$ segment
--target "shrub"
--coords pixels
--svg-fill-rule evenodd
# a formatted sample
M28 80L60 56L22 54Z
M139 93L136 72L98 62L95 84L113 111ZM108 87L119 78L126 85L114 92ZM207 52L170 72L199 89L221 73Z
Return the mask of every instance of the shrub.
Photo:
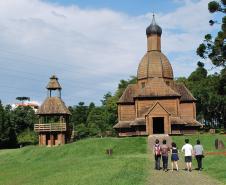
M27 130L26 130L18 135L17 138L19 145L25 146L26 145L33 145L38 143L38 136L34 131L30 131L29 129Z

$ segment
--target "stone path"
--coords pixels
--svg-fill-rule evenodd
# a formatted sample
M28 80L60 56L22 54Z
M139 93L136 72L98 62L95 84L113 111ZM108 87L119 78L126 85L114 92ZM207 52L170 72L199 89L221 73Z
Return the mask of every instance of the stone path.
M160 171L154 170L154 157L150 148L153 145L149 145L148 149L150 153L151 166L150 167L150 173L148 181L148 185L222 185L224 184L208 176L203 172L200 172L196 170L191 171L193 172L188 172L184 170L185 165L184 162L184 158L181 153L180 155L179 166L179 172L175 171L171 171L165 172L161 170ZM153 138L149 138L147 143L152 143ZM169 158L169 166L167 167L171 168L171 162ZM194 163L196 166L195 162ZM161 165L162 167L162 162Z

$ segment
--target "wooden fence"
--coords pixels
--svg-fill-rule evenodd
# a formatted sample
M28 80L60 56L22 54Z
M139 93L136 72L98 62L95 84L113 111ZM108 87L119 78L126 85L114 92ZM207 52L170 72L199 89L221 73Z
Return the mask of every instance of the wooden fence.
M34 131L37 132L44 132L59 131L66 131L66 123L49 123L47 124L35 124L34 127Z

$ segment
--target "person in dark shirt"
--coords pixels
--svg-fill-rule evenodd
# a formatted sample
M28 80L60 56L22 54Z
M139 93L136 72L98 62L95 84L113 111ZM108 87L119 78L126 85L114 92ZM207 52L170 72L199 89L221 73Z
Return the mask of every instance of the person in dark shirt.
M176 145L177 144L173 142L172 144L172 148L170 149L171 153L171 160L172 172L174 168L174 164L175 165L177 172L179 170L178 167L177 161L179 160L178 154L178 150Z
M161 151L163 163L163 169L166 173L168 170L168 158L169 148L166 144L166 140L164 138L163 142L163 145L161 147Z

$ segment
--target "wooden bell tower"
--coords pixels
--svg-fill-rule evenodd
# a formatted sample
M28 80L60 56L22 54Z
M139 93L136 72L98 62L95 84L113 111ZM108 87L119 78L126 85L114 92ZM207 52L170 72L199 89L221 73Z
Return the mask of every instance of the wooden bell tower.
M39 117L39 123L34 125L34 131L39 133L39 145L46 146L55 146L65 144L69 138L68 139L70 131L68 124L69 120L70 112L61 98L61 91L62 89L58 81L58 79L54 74L50 79L50 80L46 88L47 88L48 93L47 97L36 113Z

